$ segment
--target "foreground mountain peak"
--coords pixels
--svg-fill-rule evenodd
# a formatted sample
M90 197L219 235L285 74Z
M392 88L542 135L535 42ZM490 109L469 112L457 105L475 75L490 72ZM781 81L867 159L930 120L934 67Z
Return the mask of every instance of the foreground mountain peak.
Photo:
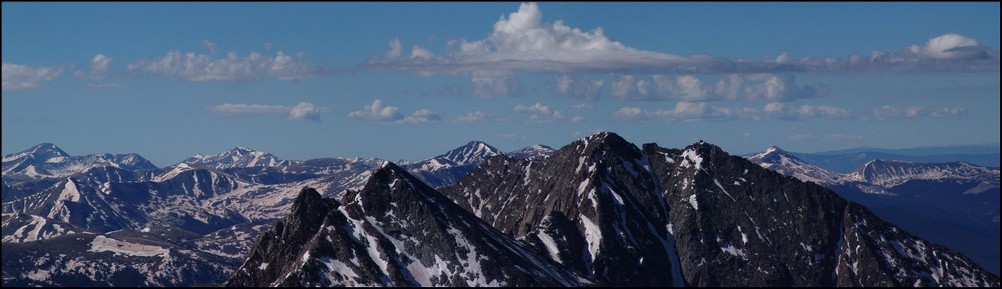
M499 232L453 203L447 198L410 175L396 164L387 162L373 172L364 188L344 194L341 203L319 198L319 193L305 189L297 198L289 216L259 237L247 260L226 285L239 287L256 286L578 286L582 283L575 275L543 257L534 254L522 244Z

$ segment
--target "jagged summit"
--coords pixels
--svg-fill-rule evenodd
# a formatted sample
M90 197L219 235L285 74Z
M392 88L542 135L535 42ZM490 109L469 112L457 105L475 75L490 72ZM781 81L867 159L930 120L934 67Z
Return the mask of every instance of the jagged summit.
M505 153L486 143L479 141L471 141L465 145L449 151L444 154L435 157L435 159L446 160L458 165L474 164L496 155L502 155Z
M319 194L304 190L297 198L290 215L259 237L247 260L226 285L239 287L254 286L548 286L579 286L583 283L574 274L543 257L535 254L524 245L499 232L454 204L447 198L410 175L396 164L388 162L373 172L364 188L346 193L339 203L319 198Z

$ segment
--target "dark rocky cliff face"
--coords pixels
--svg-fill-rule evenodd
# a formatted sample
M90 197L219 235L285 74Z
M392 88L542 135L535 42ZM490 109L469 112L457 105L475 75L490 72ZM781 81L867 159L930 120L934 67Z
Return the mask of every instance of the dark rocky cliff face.
M537 255L525 245L502 234L392 163L388 163L375 171L363 189L347 193L340 202L323 198L311 189L305 189L297 199L289 216L259 238L247 261L228 282L227 286L329 286L333 285L428 286L569 286L582 284L574 274L545 257Z
M520 161L499 157L488 160L457 185L442 189L450 198L504 232L522 239L558 262L600 283L635 285L748 286L982 286L998 284L998 279L953 250L924 241L873 216L867 209L843 199L822 187L775 173L702 141L683 149L666 149L647 143L642 151L613 133L600 133L567 145L545 160ZM645 271L643 264L659 264ZM550 242L555 249L547 250Z

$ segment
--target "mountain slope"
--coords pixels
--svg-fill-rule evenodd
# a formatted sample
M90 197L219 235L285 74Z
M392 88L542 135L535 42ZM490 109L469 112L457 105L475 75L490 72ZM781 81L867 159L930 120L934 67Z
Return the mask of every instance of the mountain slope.
M258 239L246 262L226 286L330 286L334 285L357 286L526 286L579 285L579 280L574 275L547 260L534 254L522 245L497 231L453 204L446 198L392 163L388 163L373 174L363 189L349 192L338 202L332 199L324 199L313 189L304 189L297 198L288 217Z

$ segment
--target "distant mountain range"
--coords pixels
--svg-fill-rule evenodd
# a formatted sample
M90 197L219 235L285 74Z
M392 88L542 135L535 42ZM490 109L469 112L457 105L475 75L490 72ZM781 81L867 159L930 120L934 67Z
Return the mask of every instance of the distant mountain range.
M764 151L748 157L749 160L769 169L806 181L813 182L831 189L849 200L861 203L871 209L878 215L920 236L960 250L994 273L999 273L1000 254L999 207L1000 170L961 162L937 163L919 163L906 161L873 159L845 174L823 168L776 147L770 147Z
M361 188L382 160L357 158L326 158L301 161L282 160L270 154L239 146L214 155L195 155L175 165L159 169L137 154L70 156L53 144L42 144L3 158L3 203L4 277L4 285L151 286L181 286L222 283L241 264L255 237L265 229L267 224L284 217L302 187L316 188L327 197L338 197L349 188ZM428 182L440 185L451 184L485 158L503 153L481 142L473 142L439 156L410 165L413 174L425 176ZM140 252L115 252L104 254L88 251L88 243L77 239L81 233L93 242L95 235L124 242L116 237L127 236L136 246L153 244L174 254L161 254L159 259ZM38 255L37 246L66 248L60 257ZM35 260L42 260L60 269L40 269ZM96 268L83 274L74 264ZM547 154L536 147L525 148L539 156ZM132 276L121 281L116 273ZM422 166L440 161L440 166ZM216 268L195 273L200 268ZM164 265L183 261L188 264Z
M612 133L602 132L556 149L538 145L507 153L477 140L427 160L397 164L378 159L325 158L301 161L284 161L270 154L239 147L214 155L197 155L175 165L159 169L135 154L72 157L49 143L3 157L3 286L182 286L205 285L258 286L284 285L307 286L345 285L414 286L580 286L603 285L638 286L999 286L999 279L959 253L914 236L820 186L777 174L702 141L680 150L646 144L641 148ZM860 174L859 179L897 184L878 169L872 174ZM929 170L907 168L913 176L930 176Z
M894 160L921 163L965 162L986 167L1000 167L1000 150L998 144L986 144L984 145L970 145L935 147L921 147L901 149L889 149L865 147L814 153L786 152L787 153L812 164L840 173L847 173L873 160Z

